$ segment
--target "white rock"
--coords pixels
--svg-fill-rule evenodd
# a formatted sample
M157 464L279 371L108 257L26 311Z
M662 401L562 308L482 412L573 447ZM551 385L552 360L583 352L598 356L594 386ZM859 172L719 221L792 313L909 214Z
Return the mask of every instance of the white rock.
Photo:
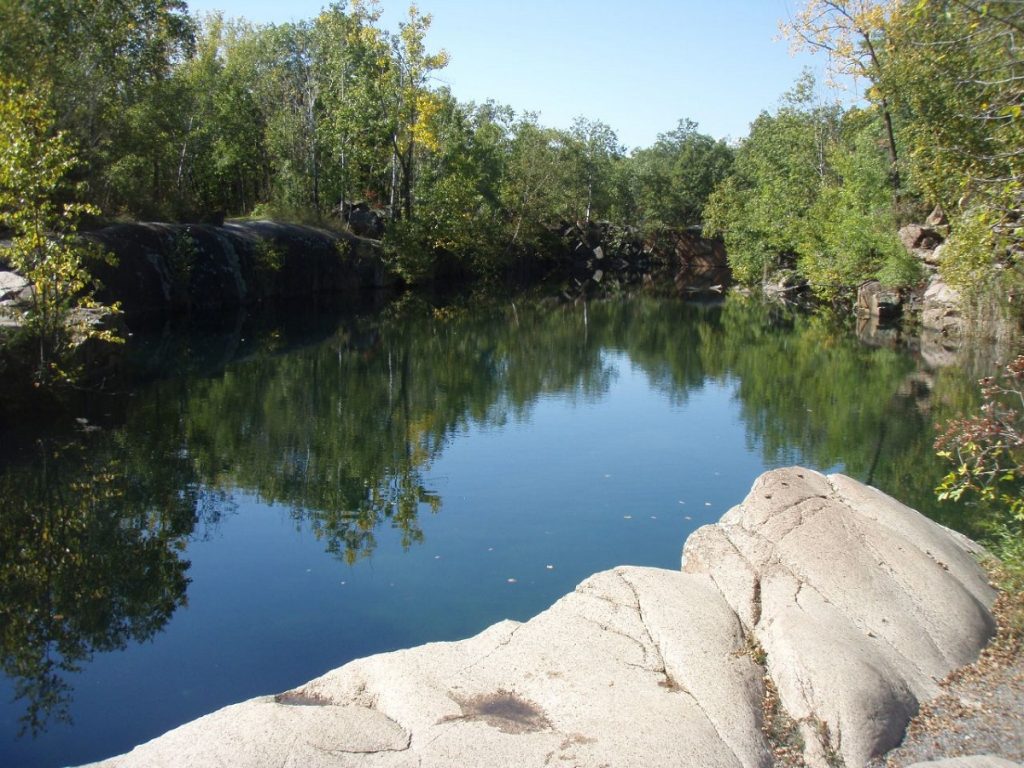
M225 708L99 765L119 768L311 766L541 767L550 765L733 768L768 768L772 758L763 734L764 669L753 660L752 643L759 642L785 712L797 721L806 745L805 760L814 767L839 757L852 768L895 745L921 702L937 693L937 681L974 658L995 629L989 610L994 594L975 558L978 547L881 493L842 476L793 468L767 473L757 480L747 498L715 524L693 532L684 549L683 572L626 566L598 573L528 623L502 622L465 641L431 644L354 661L294 690Z
M740 623L708 578L658 569L620 568L593 576L549 609L525 624L503 622L466 641L428 645L355 661L278 698L320 705L277 704L273 697L251 701L196 720L101 766L259 766L282 765L467 766L620 765L767 768L771 758L760 729L761 669L748 657Z
M1021 764L1012 762L1001 758L989 755L943 759L936 761L914 763L908 768L1021 768Z
M695 531L684 547L683 567L686 572L709 574L767 654L767 667L786 711L801 724L810 749L806 759L821 762L830 751L840 754L847 765L858 765L896 745L919 703L938 695L938 681L955 669L973 660L995 630L989 609L995 596L974 556L981 551L968 540L945 529L880 492L840 475L828 477L799 467L765 473L743 502L725 514L719 524Z

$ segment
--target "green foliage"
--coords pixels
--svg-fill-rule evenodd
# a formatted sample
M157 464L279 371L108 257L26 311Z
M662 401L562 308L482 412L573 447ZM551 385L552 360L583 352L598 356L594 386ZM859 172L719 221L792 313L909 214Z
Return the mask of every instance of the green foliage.
M1024 249L1024 230L1020 227L1024 208L1024 123L1020 102L1020 82L1024 76L1019 3L939 0L926 0L900 5L886 27L886 85L903 117L899 129L914 183L949 214L953 240L944 257L943 270L960 289L1007 294L1019 287L1014 275Z
M868 279L880 279L883 283L895 286L910 285L920 280L920 269L898 239L895 214L889 181L889 162L879 144L881 126L869 115L852 111L845 116L842 132L827 147L828 176L824 179L817 199L809 214L807 241L802 245L797 265L821 299L832 300L849 293L850 288Z
M806 244L813 239L808 231L811 216L830 171L827 162L827 154L839 131L839 115L837 107L812 106L813 79L806 73L775 114L762 113L751 126L750 136L738 147L731 173L712 193L704 210L705 231L723 236L736 280L750 284L758 281L790 259L806 251Z
M970 285L969 265L986 262L982 290L1012 293L1021 253L1024 122L1017 85L1023 76L1015 1L929 0L906 2L808 0L786 29L800 45L829 52L834 70L866 77L869 108L847 111L813 102L813 81L803 78L775 112L760 115L736 150L705 135L688 119L627 158L610 126L581 117L565 130L542 126L534 116L491 104L461 104L433 79L448 63L448 53L425 48L431 19L413 6L395 32L382 28L380 6L372 0L333 3L309 21L260 26L214 14L196 22L180 0L121 0L88 7L70 0L0 4L0 70L44 95L55 123L82 158L75 177L87 181L89 199L107 213L190 218L211 213L252 214L320 223L342 203L364 201L397 222L388 236L403 273L421 278L452 266L465 273L495 277L544 252L550 229L560 223L606 219L639 226L646 232L697 225L723 235L737 278L750 284L781 267L797 269L826 300L846 296L860 281L876 277L900 286L917 280L917 270L889 232L921 199L944 205L960 247L949 249L953 282ZM973 255L976 244L994 250L990 261Z
M958 219L958 226L944 246L943 253L942 274L955 288L967 292L988 287L980 277L993 275L998 259L996 244L992 231L984 217L975 214L962 216Z
M697 123L686 119L680 120L675 130L660 135L652 147L635 151L630 158L629 188L632 202L635 207L635 222L646 231L653 232L667 228L682 228L700 224L705 203L715 186L725 178L732 164L733 152L725 142L697 132Z
M183 0L120 0L116 2L83 3L76 0L35 0L0 3L0 74L22 81L35 93L43 93L59 130L80 148L82 165L78 172L89 181L91 200L106 210L161 211L169 198L178 157L176 144L168 140L179 131L180 106L165 86L174 62L188 55L192 44L192 23Z
M731 174L712 192L705 209L705 229L723 235L733 271L739 282L756 283L780 268L793 266L821 300L830 301L849 298L860 283L873 278L895 287L913 285L921 279L920 268L897 239L897 208L892 191L892 164L885 137L887 128L877 109L841 111L837 107L813 106L813 81L805 75L775 114L762 114L752 125L750 137L739 146Z
M909 147L913 173L929 196L950 212L956 209L958 200L967 196L965 207L983 206L1007 215L1018 209L1023 169L1020 147L1024 145L1024 122L1019 103L1019 79L1024 73L1024 62L1019 45L1019 4L1011 2L950 2L946 0L927 0L901 7L887 28L888 82L906 116L901 135Z
M615 206L615 167L623 162L623 150L613 129L604 123L577 117L568 133L562 136L559 149L568 172L567 179L565 216L568 220L587 222L608 217Z
M986 533L1018 588L1024 583L1024 356L1019 356L1007 365L999 377L986 377L980 381L982 401L978 414L949 420L935 444L937 455L953 465L936 489L939 500L957 501L975 499L982 505L998 509L997 515L987 520Z
M532 242L538 240L545 225L556 223L564 209L560 200L560 193L566 187L564 167L560 160L559 150L561 142L558 132L539 126L534 115L527 114L516 124L507 162L507 171L502 181L500 193L503 207L509 212L512 224L509 242L514 247L523 242Z
M402 222L388 239L409 233L402 248L413 249L417 247L411 240L418 238L419 249L428 251L424 258L432 262L431 254L442 254L444 260L457 269L484 278L494 277L509 265L511 258L506 246L505 222L500 205L498 183L505 171L508 145L508 127L512 111L489 103L481 106L459 104L446 89L436 92L437 108L431 120L437 145L435 150L423 158L418 171L414 193L417 205L413 233L408 222Z
M435 253L427 244L431 238L415 221L401 220L392 223L385 244L385 254L390 267L408 284L415 285L428 282L433 275L435 263Z
M198 29L195 54L175 67L171 82L181 116L179 129L172 138L176 159L173 190L177 208L184 212L221 210L238 214L248 213L269 197L270 160L267 133L268 114L271 98L261 78L261 62L258 30L245 22L224 20L219 14L207 17Z
M28 94L25 87L0 77L0 225L10 229L13 236L5 255L11 266L30 282L32 290L31 306L22 311L22 326L34 349L36 383L48 383L67 378L73 373L65 368L71 347L88 337L115 340L111 332L95 329L82 311L97 306L90 296L91 279L82 261L90 250L75 239L75 226L79 216L94 211L90 206L60 200L68 191L67 178L79 163L64 134L54 132L51 114L41 101Z

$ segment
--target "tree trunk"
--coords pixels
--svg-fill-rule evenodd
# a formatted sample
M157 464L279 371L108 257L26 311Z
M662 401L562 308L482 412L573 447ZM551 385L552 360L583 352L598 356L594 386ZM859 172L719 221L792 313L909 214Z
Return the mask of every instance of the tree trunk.
M898 163L898 159L893 125L887 99L884 96L881 100L883 122L886 133L887 147L890 164L890 181L892 185L895 199L899 201L901 183Z
M898 155L891 114L887 99L883 94L880 100L883 122L885 128L887 147L890 164L890 181L893 188L894 201L898 202L900 197L900 176L898 164ZM862 38L870 57L871 63L876 75L873 79L876 86L881 90L880 84L882 69L874 46L869 35L861 31Z

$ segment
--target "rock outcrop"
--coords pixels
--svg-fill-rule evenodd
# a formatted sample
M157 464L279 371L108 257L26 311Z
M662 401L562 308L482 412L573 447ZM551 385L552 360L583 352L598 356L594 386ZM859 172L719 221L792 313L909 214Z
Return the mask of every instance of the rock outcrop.
M635 229L612 224L606 221L562 223L557 232L563 251L563 267L568 273L568 281L563 290L565 298L573 298L612 285L621 287L662 281L673 286L675 291L686 294L721 294L731 281L731 274L722 239L704 237L699 227L660 230L645 238Z
M949 232L948 222L941 208L936 208L928 218L925 225L909 224L899 230L899 238L908 253L920 262L927 276L927 280L920 298L921 325L925 333L954 338L961 336L965 329L960 294L945 282L939 271L944 258L945 238Z
M903 298L897 290L884 286L877 280L869 280L859 286L855 308L858 315L874 318L884 321L893 319L899 316L902 310Z
M964 326L964 321L960 294L940 277L937 273L930 278L924 294L921 307L922 319L922 324L925 329L943 336L957 337L962 333Z
M432 644L355 661L291 691L226 707L100 765L110 768L177 766L681 766L766 768L773 763L772 724L784 717L800 731L808 764L858 766L897 743L920 702L937 694L940 679L976 657L995 629L989 609L995 596L975 558L977 546L875 490L845 477L792 468L762 475L745 500L714 525L698 529L685 544L682 572L625 566L594 575L538 616L525 623L502 622L463 642Z
M915 256L926 264L937 267L938 261L933 254L944 241L944 237L935 229L917 224L908 224L901 228L898 233L899 239L910 254Z
M97 244L114 256L113 262L95 261L88 268L103 284L96 297L104 303L118 302L129 316L175 313L236 307L267 300L308 298L318 294L337 293L383 287L394 281L382 262L377 243L349 235L307 226L261 221L230 221L222 225L200 224L133 223L112 226L83 235L85 239Z
M718 524L695 531L684 547L684 571L709 574L767 656L767 673L775 681L783 708L800 726L810 763L827 764L831 755L840 755L847 766L858 765L898 744L906 724L921 703L939 694L938 682L951 671L972 661L995 630L989 609L993 595L967 541L931 523L884 494L841 475L826 477L806 470L783 470L761 476L743 503L726 514Z

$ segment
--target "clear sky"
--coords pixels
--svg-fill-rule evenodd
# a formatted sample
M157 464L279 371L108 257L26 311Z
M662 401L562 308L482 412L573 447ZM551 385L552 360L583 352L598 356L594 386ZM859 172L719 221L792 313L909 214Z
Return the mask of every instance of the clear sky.
M778 22L795 14L802 0L450 0L419 0L420 11L433 15L427 50L447 49L452 62L436 76L462 101L496 100L520 111L537 111L543 124L565 129L578 115L608 123L627 147L647 147L684 117L697 121L700 131L721 138L739 139L747 134L750 122L763 110L772 110L806 65L815 72L823 99L853 100L854 93L831 93L824 88L824 56L790 55L788 42L778 40ZM314 18L327 1L315 0L187 0L194 13L217 10L258 23L278 23ZM408 7L408 0L383 0L383 26L395 32Z

